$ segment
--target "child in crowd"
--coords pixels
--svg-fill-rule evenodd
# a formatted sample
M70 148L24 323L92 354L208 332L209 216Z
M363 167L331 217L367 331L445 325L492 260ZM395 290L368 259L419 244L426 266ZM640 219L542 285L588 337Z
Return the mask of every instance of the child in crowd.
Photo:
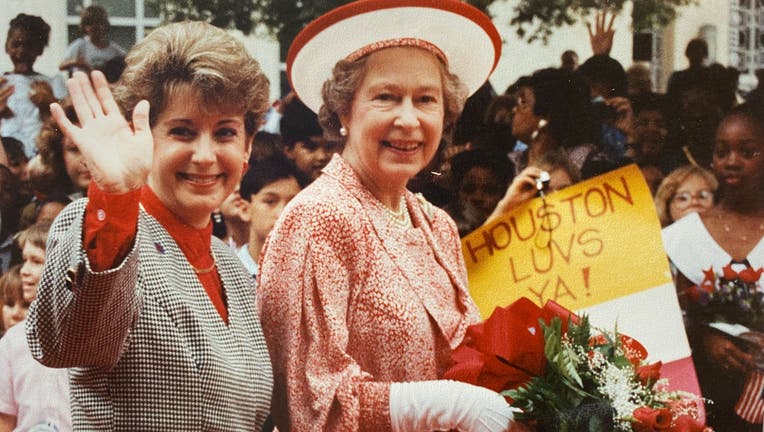
M30 158L26 156L22 142L10 136L8 137L2 137L2 145L8 160L8 168L12 171L14 175L21 180L27 180L28 177L26 168Z
M92 177L90 172L85 162L85 158L75 143L70 139L66 138L52 117L44 123L37 139L37 149L42 163L51 170L55 177L54 189L48 192L57 192L66 194L72 201L85 196ZM68 98L62 102L62 107L69 121L77 122L77 114L71 102Z
M213 221L219 226L221 232L215 234L230 246L233 250L237 250L248 242L249 232L249 226L248 219L245 219L246 207L245 201L241 198L238 186L221 204L217 212L213 214Z
M280 131L284 146L283 151L286 156L294 165L301 175L300 182L302 186L306 186L318 177L323 169L335 153L341 150L341 146L336 142L327 140L323 135L323 130L319 124L317 116L298 99L294 98L285 106L280 122Z
M17 249L14 243L13 237L18 231L20 213L19 209L21 202L20 191L20 181L6 165L0 165L0 273L7 271L9 267L20 262L20 257Z
M258 162L253 163L243 177L240 186L240 194L245 203L246 209L243 213L243 217L249 224L249 243L239 249L238 255L253 278L257 278L258 270L257 261L266 238L286 205L301 190L298 180L299 174L289 161L279 154L275 154Z
M20 274L21 265L17 265L13 266L0 277L0 313L2 328L0 328L0 336L16 324L25 318L30 303L24 299Z
M76 70L88 71L95 69L109 71L116 61L124 63L125 50L108 38L110 27L107 11L101 5L93 5L84 9L81 14L80 29L84 36L73 41L67 49L63 61L59 67L62 70L67 70L70 74Z
M515 168L513 162L503 154L485 149L463 151L455 155L451 160L451 170L450 175L454 197L453 201L444 208L456 223L460 236L465 236L483 224L496 207L506 190L512 179Z
M67 369L54 369L43 366L33 358L26 341L24 321L9 328L0 341L0 431L66 431L72 429L69 400ZM19 234L17 239L22 252L24 262L18 271L17 281L8 280L16 286L6 289L6 274L0 279L3 295L13 291L16 302L26 310L37 295L37 288L44 263L47 234L50 226L50 222L42 222L33 225ZM4 322L7 306L3 306Z
M17 242L21 250L23 263L20 272L22 282L23 294L24 299L31 303L32 301L36 299L39 282L45 260L45 254L47 237L51 222L47 220L36 223L18 234L17 238Z
M36 221L39 210L43 203L53 199L60 200L65 200L67 204L71 201L64 193L60 191L63 185L50 166L46 165L39 153L28 161L26 172L27 180L22 182L24 194L18 201L18 205L20 209L19 219L16 232L26 229Z
M50 27L41 17L21 13L11 20L5 46L5 50L13 64L13 71L4 75L5 81L4 86L13 86L13 93L8 100L8 108L1 113L0 135L11 136L23 142L25 154L30 157L36 153L35 139L40 130L45 116L49 115L48 105L66 94L64 83L34 71L34 63L43 52L49 41Z

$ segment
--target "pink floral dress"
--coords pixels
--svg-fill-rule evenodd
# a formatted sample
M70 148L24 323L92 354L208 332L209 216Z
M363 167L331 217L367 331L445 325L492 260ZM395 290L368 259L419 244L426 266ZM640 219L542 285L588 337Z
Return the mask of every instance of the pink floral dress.
M463 339L467 326L480 321L479 313L467 290L466 272L456 227L448 215L412 193L407 193L406 201L414 227L404 229L394 224L382 205L360 182L350 165L336 154L321 176L289 204L266 242L261 263L261 278L257 293L262 324L273 363L275 384L272 412L280 431L390 430L389 401L389 383L394 382L438 379L451 364L450 353Z

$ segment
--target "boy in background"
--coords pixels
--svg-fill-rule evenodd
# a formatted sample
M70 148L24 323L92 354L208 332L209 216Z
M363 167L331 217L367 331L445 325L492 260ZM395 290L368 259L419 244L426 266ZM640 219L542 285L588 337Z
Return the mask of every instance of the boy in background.
M341 145L323 137L323 130L318 122L317 116L298 99L295 98L285 106L280 123L280 131L283 143L283 153L294 165L300 174L300 184L304 187L316 179L335 153L341 150Z
M258 261L264 242L287 203L301 190L298 180L299 174L289 161L279 154L275 154L260 161L253 163L243 177L240 186L240 194L245 203L246 209L243 213L243 219L249 223L249 242L239 249L238 255L252 277L256 280L258 273Z

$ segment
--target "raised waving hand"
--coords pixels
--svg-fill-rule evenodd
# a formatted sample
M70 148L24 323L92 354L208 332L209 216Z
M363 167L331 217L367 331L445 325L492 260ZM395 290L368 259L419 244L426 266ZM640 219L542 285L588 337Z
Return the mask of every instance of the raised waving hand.
M153 161L153 140L149 123L149 103L142 99L133 110L132 124L127 122L114 99L105 76L99 70L91 73L92 82L84 72L77 72L66 83L78 120L78 125L73 124L66 116L60 105L56 103L51 105L51 113L66 137L76 144L84 156L88 168L94 180L101 190L110 193L122 193L139 188L146 182Z
M611 13L609 21L607 19L608 11L606 10L595 13L595 30L592 30L592 25L590 21L586 23L590 39L591 47L594 55L609 55L612 48L615 30L613 27L614 21L616 17L616 13Z

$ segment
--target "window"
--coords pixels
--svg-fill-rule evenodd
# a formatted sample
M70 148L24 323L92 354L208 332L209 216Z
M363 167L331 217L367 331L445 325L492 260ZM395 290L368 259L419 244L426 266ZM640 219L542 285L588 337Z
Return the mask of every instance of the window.
M758 67L764 65L764 31L764 8L762 0L730 0L730 56L729 60L730 66L734 66L743 74L751 73Z
M741 73L741 85L745 76L752 76L756 69L764 67L764 0L730 0L729 53L729 65L737 68Z
M651 32L652 36L651 41L652 46L651 47L652 58L650 64L651 74L651 78L653 85L653 89L664 89L667 84L664 80L664 66L661 60L664 58L664 35L663 31L653 29Z
M67 20L69 43L82 35L79 30L80 14L83 8L96 4L102 6L108 11L111 27L110 38L126 50L130 49L136 42L140 40L152 29L160 25L159 11L157 7L151 4L146 0L67 0Z
M664 88L665 84L663 79L664 67L661 61L663 57L663 43L664 45L663 31L654 29L634 33L632 45L632 60L636 62L648 62L650 69L650 77L653 89L657 89Z

